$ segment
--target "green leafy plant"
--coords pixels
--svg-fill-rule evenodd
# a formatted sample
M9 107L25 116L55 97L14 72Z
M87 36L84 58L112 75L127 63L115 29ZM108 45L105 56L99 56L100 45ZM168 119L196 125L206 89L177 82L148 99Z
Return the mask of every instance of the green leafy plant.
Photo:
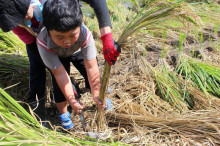
M220 68L210 65L201 62L197 60L185 55L181 55L179 59L179 61L176 67L176 72L181 75L185 77L186 80L190 80L194 82L206 95L207 96L208 96L208 92L217 97L220 97L220 76L219 71L220 73Z
M182 31L179 36L179 44L178 53L182 52L184 47L184 42L186 41L187 33L186 31L183 35Z
M193 102L190 97L190 94L186 87L185 85L184 87L184 81L182 77L176 74L170 69L169 68L168 64L166 63L164 59L160 59L160 63L161 62L156 68L152 67L142 56L141 60L144 67L149 68L152 72L155 79L158 90L156 94L160 96L162 99L166 101L175 108L179 109L181 111L186 111L193 108Z
M201 30L200 39L200 49L202 48L203 40L204 42L203 36L203 32Z
M2 89L0 87L0 140L0 144L3 145L93 145L97 145L97 142L94 141L82 140L81 139L72 137L71 134L66 134L58 132L54 130L47 129L40 125L37 120L33 117L18 103L9 95ZM112 143L107 143L103 142L99 144L101 145L113 145L111 146L118 145L126 145L121 143L112 141Z
M162 44L161 57L161 58L165 58L166 56L167 50L170 50L168 49L166 50L165 46L165 42L167 30L165 29L164 29L162 37L163 41Z
M24 52L25 50L25 44L15 35L11 32L5 33L0 29L0 51L7 53L12 53L22 51L20 52Z
M0 87L5 88L13 85L17 85L12 88L8 89L8 93L9 93L15 97L17 98L24 99L26 94L27 94L28 90L29 78L28 80L29 70L29 63L28 58L20 55L17 55L13 53L1 53L0 51L0 83L1 83Z

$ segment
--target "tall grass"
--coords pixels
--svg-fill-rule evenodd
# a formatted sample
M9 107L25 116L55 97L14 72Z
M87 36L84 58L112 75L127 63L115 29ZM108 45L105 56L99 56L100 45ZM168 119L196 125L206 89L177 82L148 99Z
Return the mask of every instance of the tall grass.
M180 20L184 19L186 21L183 23L188 23L190 22L196 24L196 23L190 15L190 13L188 9L183 6L186 4L182 4L184 3L180 1L178 2L171 2L163 1L151 0L133 19L125 28L118 40L118 43L121 45L126 42L125 40L130 36L142 29L147 30L152 30L160 28L164 23L167 20L174 19L172 18L177 18Z
M10 92L14 97L18 97L20 95L25 96L27 92L28 82L29 64L28 60L26 56L25 44L14 34L12 32L4 33L0 28L0 87L5 88L10 86L17 85L12 88L11 88L7 91Z
M178 53L182 52L184 48L184 43L186 39L187 35L187 32L184 33L184 35L182 31L179 36L179 44Z
M0 29L0 50L1 52L10 53L21 53L19 52L24 53L25 51L25 44L15 35L11 32L5 33Z
M28 80L29 68L29 62L27 58L28 57L25 57L11 53L1 53L0 51L0 87L5 88L7 88L14 85L17 85L12 88L8 89L7 91L16 98L24 98L22 99L26 98L28 92L29 78Z
M9 95L3 90L0 87L0 141L0 145L95 145L123 145L125 144L111 142L113 143L98 143L94 141L82 140L81 139L72 137L71 134L67 134L61 133L51 130L45 128L40 125L37 120L33 117L19 104Z
M168 65L164 60L164 62L155 67L152 67L142 56L141 61L142 63L145 68L149 68L153 75L153 78L155 78L155 81L158 89L159 90L155 93L159 96L164 100L166 101L175 108L181 111L186 111L193 108L193 102L190 96L190 94L186 87L184 85L184 81L181 76L177 75L171 68L170 70Z
M208 96L208 92L217 97L220 97L220 76L219 71L220 73L220 68L210 65L201 62L186 55L181 55L179 59L179 61L176 67L176 72L181 75L187 80L191 80L192 81Z

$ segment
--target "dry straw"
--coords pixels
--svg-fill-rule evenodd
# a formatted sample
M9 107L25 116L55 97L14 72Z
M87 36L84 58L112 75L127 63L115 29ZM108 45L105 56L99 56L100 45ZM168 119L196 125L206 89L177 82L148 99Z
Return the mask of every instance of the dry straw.
M120 47L123 48L126 43L127 39L132 35L133 35L142 29L148 30L152 30L160 28L157 24L161 24L166 20L168 20L174 18L180 18L186 21L182 21L182 22L186 23L192 23L196 24L194 20L192 18L192 12L190 13L186 10L184 9L186 11L182 11L185 6L183 4L181 1L175 2L160 1L156 0L150 0L146 5L133 19L131 23L127 25L117 41ZM105 63L104 71L103 72L101 88L100 93L100 101L104 101L105 97L105 93L109 78L111 70L111 66L107 63ZM98 114L98 124L99 130L100 132L102 128L103 130L103 120L104 116L103 115L103 111L100 110Z

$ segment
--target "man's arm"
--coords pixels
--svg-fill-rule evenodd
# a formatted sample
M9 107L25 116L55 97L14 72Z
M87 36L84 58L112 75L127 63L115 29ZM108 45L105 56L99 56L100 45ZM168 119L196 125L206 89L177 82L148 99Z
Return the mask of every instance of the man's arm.
M64 95L66 99L74 110L74 113L75 111L78 115L80 109L84 109L83 108L75 99L75 96L73 90L71 81L68 74L67 73L63 65L62 64L56 69L50 69L55 78L60 89Z
M101 28L100 29L101 36L105 35L103 34L111 33L111 27L110 26L106 26Z
M103 46L103 52L105 60L111 65L114 65L117 60L117 58L119 55L121 51L120 52L120 48L116 48L115 46L117 46L114 41L112 35L111 31L111 27L112 27L109 13L108 8L106 2L106 0L81 0L89 4L94 10L98 19L101 36L101 38Z
M104 110L105 106L105 102L103 103L100 101L99 96L101 86L100 79L100 74L97 62L97 59L95 58L91 60L84 60L85 65L89 81L90 85L93 98L93 99L96 103L100 109Z
M105 27L108 26L111 28L112 27L109 13L108 8L106 2L106 0L81 0L83 1L90 5L94 10L96 14L99 24L99 27L100 29Z
M110 33L111 32L111 28L112 26L109 13L107 5L106 0L81 0L83 1L90 5L94 10L96 14L99 24L99 25L101 36L107 33Z

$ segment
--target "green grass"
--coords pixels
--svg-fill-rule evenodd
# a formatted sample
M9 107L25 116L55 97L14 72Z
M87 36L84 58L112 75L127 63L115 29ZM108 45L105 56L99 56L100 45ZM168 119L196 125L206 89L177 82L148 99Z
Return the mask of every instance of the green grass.
M11 32L5 33L0 29L0 52L11 53L16 53L14 52L21 53L25 53L25 45L16 35Z
M160 64L155 68L154 68L150 65L148 65L148 66L152 72L153 71L154 76L159 93L157 93L161 98L169 103L175 108L179 109L181 111L186 111L193 108L193 102L190 97L190 93L189 92L184 84L185 81L184 81L182 77L174 73L173 70L169 69L168 65L163 60L165 59L161 59L162 63Z
M112 141L111 143L101 142L82 140L78 138L72 137L71 134L66 134L47 129L41 126L35 118L33 117L18 103L9 95L3 90L0 87L0 141L0 145L92 145L90 146L95 145L93 146L100 145L108 145L115 146L126 145L121 143Z
M205 3L197 3L199 4L194 4L193 7L195 11L201 18L201 19L205 25L209 26L213 26L213 28L216 24L219 28L220 26L220 21L219 23L220 17L220 5L219 5L215 3L209 3L211 4Z
M8 90L7 91L17 99L24 100L27 96L29 84L29 62L27 57L24 57L20 55L17 55L13 53L2 53L2 55L0 51L0 87L3 88L7 88L10 87ZM15 86L12 85L17 85ZM14 86L12 87L9 86Z
M183 33L182 31L179 36L179 47L177 52L180 53L184 50L184 42L186 41L187 33L188 32Z
M29 81L28 79L29 67L29 63L26 52L25 45L16 35L11 32L5 33L0 29L0 87L5 88L11 87L8 90L9 93L17 98L24 98L27 92L28 88ZM22 97L19 96L21 95Z
M179 61L176 67L176 72L181 75L187 80L191 80L192 81L208 96L207 92L208 92L217 97L220 97L220 76L219 71L220 73L220 68L215 66L209 65L205 63L199 61L188 56L184 55L182 55L181 57L180 55Z

